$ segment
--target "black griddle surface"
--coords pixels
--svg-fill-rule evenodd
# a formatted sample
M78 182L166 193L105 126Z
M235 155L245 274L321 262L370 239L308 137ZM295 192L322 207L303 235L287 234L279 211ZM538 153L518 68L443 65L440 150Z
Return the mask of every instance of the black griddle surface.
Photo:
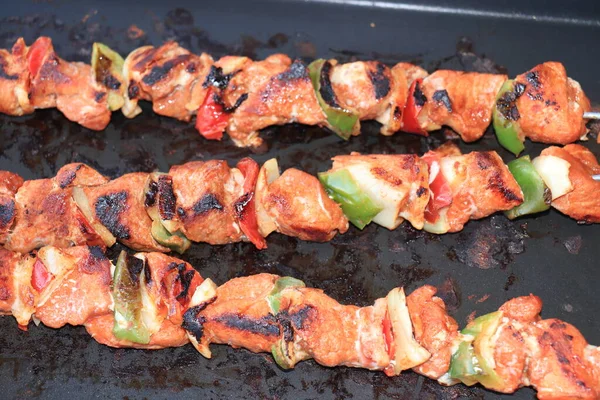
M207 51L216 57L226 54L244 54L258 59L279 51L301 58L334 57L340 60L377 59L389 63L412 60L428 69L442 68L508 72L511 77L545 60L561 60L593 101L600 102L600 82L597 75L600 17L592 2L572 2L579 7L566 11L556 1L496 2L482 11L470 1L421 3L417 6L395 2L341 4L337 2L217 2L147 1L142 4L64 0L47 2L22 1L0 9L0 47L8 48L22 34L29 43L40 35L52 36L58 53L66 59L88 61L93 41L102 41L124 54L139 46L174 39L194 52ZM230 278L262 272L296 276L344 303L367 305L396 286L404 285L409 292L423 284L437 285L451 313L463 327L470 313L489 313L511 297L535 293L545 301L543 316L560 318L577 326L592 344L600 344L600 305L597 299L600 226L582 226L552 210L539 216L510 222L501 215L469 223L462 233L438 236L416 231L405 224L393 232L371 225L362 232L354 228L325 244L303 242L276 234L269 236L267 251L257 252L250 243L215 247L197 243L182 257L220 285ZM204 360L191 346L155 351L107 348L94 342L80 326L55 330L31 325L29 332L19 332L13 317L0 318L0 398L229 398L303 399L307 398L402 399L505 398L481 388L445 387L411 372L390 379L382 373L348 368L324 368L311 361L301 363L291 372L281 371L269 356L213 345L213 360ZM107 131L95 133L69 122L56 110L44 110L23 118L0 117L0 168L17 172L27 179L50 177L66 162L84 161L113 178L127 172L161 170L192 160L222 158L232 163L249 154L260 162L276 156L282 168L297 167L312 173L328 169L330 156L357 151L368 153L418 153L442 143L449 132L439 132L426 139L411 135L379 136L376 123L365 123L362 135L345 142L318 128L293 125L265 130L266 146L255 153L234 147L231 141L211 142L202 139L192 126L158 116L145 104L143 114L130 121L115 113ZM459 144L464 151L494 149L508 161L512 158L499 147L491 131L474 145ZM532 399L535 392L524 388L508 399ZM534 157L544 147L527 142L527 151ZM592 139L587 145L598 157L600 148ZM140 37L130 26L134 24L144 32ZM120 248L110 250L113 258Z

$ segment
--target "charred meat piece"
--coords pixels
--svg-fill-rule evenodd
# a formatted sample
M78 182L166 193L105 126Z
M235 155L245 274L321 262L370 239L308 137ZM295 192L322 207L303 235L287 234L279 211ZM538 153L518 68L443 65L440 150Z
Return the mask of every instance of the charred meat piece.
M348 228L348 222L339 205L330 199L317 178L294 168L286 170L281 176L275 159L271 159L264 164L259 174L256 190L256 206L259 231L264 238L274 231L303 240L320 241L329 241L338 233L345 233Z
M472 142L481 138L491 122L492 112L497 94L507 77L506 75L444 70L439 70L423 79L421 89L427 100L419 116L422 126L428 131L439 129L444 125L449 126L459 134L464 141Z
M520 187L500 157L495 151L489 152L474 152L464 155L442 157L439 163L440 172L447 181L452 193L452 201L450 205L440 211L438 231L431 230L427 225L425 229L438 233L453 232L460 231L469 219L480 219L499 211L509 210L523 202L523 195Z
M242 347L254 352L271 352L279 365L284 369L293 368L297 362L310 358L325 366L343 365L383 371L398 360L390 355L393 338L384 336L384 319L389 322L391 310L386 299L378 299L373 306L359 308L340 304L319 290L304 287L304 283L294 278L265 274L250 276L229 281L206 296L196 299L199 303L192 306L186 315L188 330L197 342L197 348L205 355L210 357L209 343L229 344L234 347ZM400 326L393 322L394 329Z
M11 51L0 49L0 112L5 114L18 116L32 113L34 109L28 96L30 84L30 75L27 60L27 47L23 38L19 38L13 46Z
M70 120L92 130L102 130L108 125L111 115L107 102L107 91L93 79L91 67L87 64L76 62L68 62L58 57L55 52L50 38L40 37L28 50L27 59L31 80L28 94L31 104L35 108L49 108L56 107Z
M243 234L237 222L235 215L234 204L243 193L243 177L240 171L235 168L230 168L225 161L212 160L207 162L197 161L172 167L169 174L172 178L173 193L176 199L176 218L173 223L174 230L179 230L188 238L193 241L214 244L223 244L240 241Z
M4 244L6 241L15 221L16 213L17 209L15 201L15 195L17 191L22 185L24 181L19 175L6 171L0 171L0 244Z
M392 83L393 76L389 67L382 63L375 61L360 61L342 64L337 64L334 59L331 63L333 66L329 77L336 100L339 102L339 106L352 112L358 115L360 120L371 120L382 114L389 104L394 89Z
M222 68L222 73L227 76L231 75L226 86L222 89L221 98L226 109L232 112L227 131L235 143L239 146L258 146L263 142L258 136L258 131L272 125L281 125L294 122L310 125L325 124L325 117L316 99L306 64L299 60L293 60L282 54L275 54L262 61L253 62L246 58L226 57L218 61L215 65Z
M583 92L578 82L568 77L564 66L557 62L546 62L517 77L514 81L524 86L524 93L515 100L519 115L518 124L525 137L529 137L532 141L545 143L566 144L575 142L587 132L583 113L591 110L590 102Z
M126 99L123 112L127 117L131 118L142 112L138 105L138 100L147 100L153 102L153 111L159 114L188 122L197 111L206 94L207 89L203 84L211 68L213 61L211 57L204 53L198 56L181 47L176 43L171 41L157 48L150 46L141 47L129 54L124 63L124 78L128 85Z
M104 227L116 240L135 250L168 252L169 249L158 244L151 235L152 220L148 215L144 205L145 195L144 190L148 177L148 173L130 173L101 185L84 187L80 188L87 206L81 210L86 213L91 225Z
M600 189L600 182L594 180L591 175L600 174L600 166L593 153L581 145L571 144L562 148L556 147L551 147L543 150L540 157L534 160L536 167L551 189L557 184L553 182L564 182L564 186L568 186L565 194L557 198L553 195L552 206L558 210L581 223L600 223L600 198L596 195ZM549 159L547 163L537 164L538 160L544 157L554 157L566 161L567 171L559 170L559 165L555 159ZM553 194L559 194L557 190L553 190Z
M107 179L89 166L79 163L74 163L63 166L54 178L26 181L19 189L15 196L16 208L16 220L5 244L6 248L23 253L48 245L66 247L85 244L94 245L103 245L102 240L88 222L77 206L72 197L72 187L76 185L97 185L106 183Z
M421 79L427 76L427 72L423 69L412 64L406 63L399 63L391 68L390 90L390 94L386 109L379 113L375 119L382 124L380 133L384 135L391 135L402 129L402 117L406 103L410 86L415 79Z

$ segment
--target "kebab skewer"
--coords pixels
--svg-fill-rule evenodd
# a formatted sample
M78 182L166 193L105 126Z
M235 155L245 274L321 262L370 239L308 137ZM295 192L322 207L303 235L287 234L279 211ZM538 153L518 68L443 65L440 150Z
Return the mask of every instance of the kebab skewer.
M540 399L565 398L597 399L600 394L600 348L588 344L579 331L568 323L556 319L542 320L539 315L543 303L534 295L515 298L507 302L497 311L476 318L460 331L456 322L447 312L434 287L426 285L406 296L402 288L393 288L385 298L377 299L372 306L362 307L341 304L317 289L309 288L299 279L263 274L233 279L218 287L209 279L205 280L186 262L158 253L121 254L114 266L98 247L78 246L65 249L48 246L26 256L0 248L0 313L15 316L21 329L26 330L31 320L56 329L66 325L83 325L96 341L112 347L154 349L181 346L191 342L203 356L211 358L210 343L219 343L256 352L270 353L281 368L290 370L298 362L311 358L323 366L333 367L341 365L383 371L391 377L410 369L445 385L461 383L472 385L479 383L489 389L509 394L524 386L534 386Z
M280 173L276 159L269 160L261 167L250 158L243 159L233 168L223 161L196 161L172 167L168 173L132 173L110 180L88 166L79 163L69 164L60 169L55 178L26 181L9 172L0 172L0 241L7 249L23 253L45 246L69 247L75 245L110 247L117 241L137 251L184 252L193 241L216 245L249 240L259 249L267 248L266 238L272 231L310 241L329 241L338 233L346 233L350 222L362 230L371 221L391 230L406 220L415 228L438 234L460 231L469 220L482 218L503 210L510 219L545 211L551 206L582 223L600 223L600 203L595 195L600 185L594 178L600 171L600 166L591 152L580 145L547 148L534 160L522 157L505 165L496 152L474 152L462 155L455 145L447 144L420 157L413 155L362 155L357 153L334 157L332 168L316 177L294 168Z
M151 101L155 113L188 122L195 116L197 130L208 139L221 139L226 130L237 146L258 146L262 141L258 131L269 126L295 122L326 127L345 139L360 133L360 120L377 120L382 124L381 133L388 136L400 130L425 135L444 126L452 127L467 143L480 139L492 121L500 143L517 155L522 151L525 138L544 143L569 144L586 135L586 121L599 115L591 112L590 103L578 83L567 76L564 66L556 62L545 62L509 81L506 75L442 70L429 74L418 66L402 62L391 67L375 61L362 61L340 64L333 60L316 60L309 65L281 54L275 54L261 61L253 61L246 57L227 56L215 61L208 54L195 55L171 41L159 47L145 46L132 51L125 59L103 44L94 43L91 65L68 62L58 57L49 38L41 37L28 48L20 38L11 51L0 50L0 59L3 73L0 77L0 112L12 115L28 114L39 108L57 107L68 118L90 129L101 130L108 124L111 112L120 109L130 119L140 113L139 100Z

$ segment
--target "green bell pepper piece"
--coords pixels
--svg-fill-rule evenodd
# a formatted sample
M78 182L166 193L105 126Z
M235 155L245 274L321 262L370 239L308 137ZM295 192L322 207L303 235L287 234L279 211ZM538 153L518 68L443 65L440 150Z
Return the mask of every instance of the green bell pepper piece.
M150 342L150 334L142 320L142 296L140 286L140 280L144 267L144 261L129 255L123 250L119 256L116 266L113 278L113 286L112 290L114 302L114 320L113 333L116 338L121 340L125 340L137 343L146 344Z
M354 130L357 123L359 122L358 115L344 109L334 107L325 102L321 94L321 78L323 67L327 61L323 59L317 59L308 66L309 73L317 100L327 119L328 124L328 128L342 138L348 140Z
M340 205L347 218L357 227L362 230L365 226L369 224L372 220L383 208L379 207L368 195L361 190L349 172L345 169L341 169L333 172L318 173L318 177L330 197Z
M291 346L282 338L281 337L272 347L271 352L274 359L279 366L283 369L290 369L294 367L296 363L294 359L290 356L289 351Z
M506 211L505 214L511 220L524 215L532 214L548 210L550 207L552 196L550 191L533 165L529 156L525 156L508 163L508 167L511 173L521 188L524 196L524 202L510 210Z
M91 64L94 77L97 83L103 86L108 90L107 101L110 110L115 111L121 108L124 104L124 88L123 68L124 60L118 53L101 43L97 42L93 44Z
M165 228L161 222L156 220L152 222L151 236L155 239L157 243L170 249L182 255L191 245L191 241L180 232L178 231L172 234Z
M273 314L277 314L280 310L281 304L281 292L285 289L289 287L304 287L306 286L304 282L298 279L291 277L285 276L287 277L281 277L276 281L274 286L272 290L267 297L267 301L271 310Z
M493 112L493 126L499 143L505 148L517 156L524 150L524 137L518 123L519 115L515 102L522 94L521 86L517 86L513 80L507 80L502 86L497 96Z
M458 350L452 355L449 371L450 378L459 380L467 386L471 386L477 383L477 376L479 371L481 371L478 366L478 359L474 356L472 343L468 341L464 341L459 344Z

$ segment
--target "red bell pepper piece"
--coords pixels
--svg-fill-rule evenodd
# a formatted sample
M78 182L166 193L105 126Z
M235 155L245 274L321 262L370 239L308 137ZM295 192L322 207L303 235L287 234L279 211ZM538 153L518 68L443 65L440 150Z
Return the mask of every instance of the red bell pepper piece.
M48 272L46 266L37 258L33 267L33 271L31 280L31 284L34 289L40 292L46 287L53 278L52 274Z
M223 136L223 133L227 126L230 118L230 113L225 112L223 104L218 101L218 95L211 86L207 91L206 97L198 110L196 122L195 126L201 135L210 140L221 140Z
M395 347L393 335L391 321L388 313L386 311L386 315L383 321L382 327L385 341L388 354L392 360L395 356Z
M415 92L417 96L423 96L419 88L422 83L422 79L415 79L410 86L408 96L403 113L403 123L402 130L405 132L428 136L428 132L421 127L418 118L420 112L424 104L415 97Z
M257 163L250 158L246 157L238 162L237 167L242 173L244 177L243 194L235 204L236 213L242 230L246 236L259 250L267 248L266 239L259 233L256 215L254 193L259 171L259 167Z
M42 65L45 57L51 46L51 39L47 37L39 37L33 44L29 49L28 54L28 66L30 74L33 77L37 76Z
M425 218L428 222L433 223L439 218L439 210L451 204L453 197L451 189L440 168L440 157L434 153L429 152L421 158L428 164L430 175L432 172L432 166L437 163L437 173L432 182L431 180L429 186L431 195L424 214Z

